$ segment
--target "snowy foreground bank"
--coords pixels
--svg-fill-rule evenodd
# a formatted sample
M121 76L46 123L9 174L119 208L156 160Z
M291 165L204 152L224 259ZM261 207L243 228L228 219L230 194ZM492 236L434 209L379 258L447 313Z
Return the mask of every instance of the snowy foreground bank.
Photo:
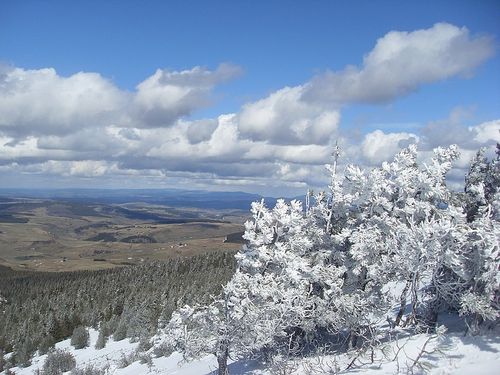
M282 373L302 375L311 374L332 374L336 372L354 374L401 374L412 373L480 375L485 374L497 374L500 367L500 339L498 331L486 336L474 337L451 333L445 334L439 339L429 335L422 334L393 341L374 353L375 361L371 365L369 356L356 359L352 367L343 372L355 358L346 354L338 356L317 356L289 362L281 367ZM176 353L168 357L153 358L150 364L142 364L138 360L123 368L123 359L136 351L138 343L130 343L128 339L116 342L111 339L102 350L93 349L99 332L90 329L90 346L83 349L73 349L69 339L56 344L56 348L65 349L73 354L80 369L92 363L97 368L106 369L107 374L131 375L150 374L202 375L215 373L217 363L214 355L192 362L184 362L181 355ZM273 373L269 365L248 361L230 361L229 374L246 374L261 375ZM47 355L33 357L31 366L24 368L15 367L10 370L19 375L36 373L36 369L41 369ZM425 351L412 368L423 347Z

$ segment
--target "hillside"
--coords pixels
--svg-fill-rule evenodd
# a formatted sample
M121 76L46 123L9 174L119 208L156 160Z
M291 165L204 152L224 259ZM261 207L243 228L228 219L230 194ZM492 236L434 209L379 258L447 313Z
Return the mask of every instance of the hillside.
M281 371L271 369L269 364L246 360L230 361L229 370L231 375L270 375L278 373L290 375L333 374L353 374L372 375L395 374L419 374L423 373L435 375L492 375L496 373L500 359L500 338L497 332L492 332L487 336L465 337L458 332L445 334L440 340L433 339L431 335L422 334L390 342L377 349L375 362L371 364L368 357L359 358L349 370L345 370L353 360L353 356L348 354L335 356L329 355L308 357L292 360L283 365ZM97 369L103 369L103 374L126 375L158 374L179 375L207 375L216 373L217 362L214 356L208 356L199 360L185 362L179 352L166 357L155 357L153 347L148 353L151 357L149 363L143 363L146 359L133 358L139 343L132 343L127 339L116 342L110 340L104 349L99 350L93 349L99 333L94 330L90 330L90 347L83 349L73 349L69 339L56 344L56 348L67 350L75 356L77 368L82 369L91 365L98 374ZM47 355L33 357L31 366L23 368L16 367L11 369L16 375L30 375L42 368ZM430 354L424 353L414 366L415 360L428 339L432 339L425 349Z

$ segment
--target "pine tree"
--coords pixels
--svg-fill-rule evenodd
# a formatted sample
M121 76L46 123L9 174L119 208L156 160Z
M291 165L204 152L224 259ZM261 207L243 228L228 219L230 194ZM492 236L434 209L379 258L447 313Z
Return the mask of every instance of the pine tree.
M81 349L87 347L89 344L89 333L88 331L85 327L81 326L77 326L73 331L71 339L71 345L72 345L77 349Z
M38 351L40 355L46 354L51 348L53 348L56 342L54 338L49 334L40 340L40 342L38 346Z
M325 330L340 337L346 333L348 346L371 345L377 341L377 330L387 318L397 325L434 328L440 307L453 308L477 326L483 320L495 321L498 317L499 303L500 259L498 241L500 231L494 208L499 186L494 186L498 158L485 167L480 152L468 177L469 191L479 192L484 199L471 201L481 203L464 212L461 200L446 187L446 176L459 154L456 146L435 149L433 158L425 164L418 163L416 146L410 146L397 154L392 162L383 163L381 167L368 170L350 164L341 174L338 170L339 149L334 150L334 164L328 167L332 177L329 190L315 195L313 205L309 200L304 213L300 202L279 200L273 209L267 208L263 201L252 203L252 219L245 224L245 239L249 242L236 254L237 270L220 295L210 305L185 306L172 314L172 318L165 328L165 341L172 350L181 350L188 360L212 353L218 358L219 374L227 374L227 355L244 356L287 350L292 353L300 352ZM408 300L412 311L405 316ZM392 311L395 306L400 308L394 318ZM402 285L404 289L397 291L396 285Z
M104 322L102 322L100 327L97 340L94 348L99 350L105 347L107 340L109 336L109 332L108 325Z
M127 328L128 322L127 322L125 317L122 317L119 321L113 333L113 340L116 341L120 341L126 338L127 336Z
M493 219L491 206L480 208L467 234L467 238L457 271L464 282L458 301L460 313L468 317L469 325L473 333L477 333L480 324L484 321L493 321L498 320L500 307L500 248L498 239L500 238L500 227L499 222Z
M481 148L471 161L468 173L465 178L465 187L466 205L465 209L469 223L474 220L480 207L486 205L485 187L484 185L489 168L488 160L485 156L486 148Z
M237 255L238 269L220 297L207 307L192 307L186 306L174 314L166 329L173 346L182 351L188 359L211 353L217 357L219 364L219 374L224 374L229 353L242 356L267 348L291 344L298 348L303 340L307 341L309 335L314 335L318 327L331 324L329 318L333 294L340 292L342 281L340 276L344 271L331 262L330 251L322 241L329 240L323 229L316 224L312 217L305 216L300 202L294 200L289 204L280 199L271 211L261 202L252 204L253 220L246 223L245 238L250 242Z
M56 349L55 351L49 353L43 365L43 374L50 375L58 375L70 371L76 367L76 362L74 356L69 352L60 349Z

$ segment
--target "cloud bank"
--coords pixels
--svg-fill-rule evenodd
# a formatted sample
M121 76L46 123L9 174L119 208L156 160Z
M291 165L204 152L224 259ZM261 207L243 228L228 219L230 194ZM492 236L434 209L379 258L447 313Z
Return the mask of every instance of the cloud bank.
M282 186L296 188L323 185L323 164L329 163L333 144L337 141L343 146L345 161L374 165L391 157L402 147L417 141L424 153L438 144L458 143L466 159L480 146L492 147L499 138L500 120L496 119L473 127L465 127L453 112L449 118L428 124L417 132L385 132L378 129L363 135L361 139L354 139L342 127L342 110L345 105L387 103L409 94L424 85L454 77L470 77L478 67L494 53L493 40L487 36L474 36L466 29L441 22L430 28L411 32L392 31L378 40L372 50L366 54L360 66L349 66L340 71L327 71L298 86L282 88L259 100L243 105L239 112L201 120L190 120L192 114L212 103L214 90L217 86L240 75L243 70L238 66L222 64L214 70L198 67L182 71L158 70L136 86L133 92L122 90L100 74L82 72L66 77L61 76L52 68L33 70L4 66L0 68L0 172L6 176L25 174L119 180L133 175L140 182L149 180L167 184L172 183L214 188L215 185L243 188L247 186Z

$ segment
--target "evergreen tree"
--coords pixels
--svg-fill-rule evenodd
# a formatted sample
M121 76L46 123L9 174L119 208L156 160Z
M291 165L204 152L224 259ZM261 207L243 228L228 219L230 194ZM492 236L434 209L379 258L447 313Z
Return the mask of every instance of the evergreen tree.
M127 322L125 317L122 317L119 321L113 333L113 340L116 341L120 341L126 338L127 336Z
M330 256L331 252L324 242L329 238L311 217L305 216L300 202L292 201L289 205L280 199L271 211L261 202L252 204L253 220L246 223L245 237L249 242L237 256L238 270L224 289L222 296L208 306L194 308L186 306L174 314L166 329L167 335L176 349L182 350L187 358L195 358L208 353L215 354L219 363L219 374L225 374L229 352L242 356L264 349L284 345L297 347L315 335L318 327L330 325L332 302L338 300L332 296L341 290L343 269L335 265Z
M166 341L173 350L181 350L188 359L211 353L218 358L219 374L227 374L227 355L246 356L263 351L280 352L286 342L288 351L297 353L308 345L316 335L325 330L338 336L347 332L348 346L371 345L377 340L377 330L387 318L397 325L434 328L440 307L452 308L474 322L498 320L499 298L499 225L494 214L494 190L498 194L491 171L498 169L496 163L485 167L479 153L468 179L469 186L480 186L475 190L484 196L473 215L463 210L461 203L446 187L446 175L459 155L456 146L435 149L433 159L423 166L418 163L416 146L411 146L398 153L392 162L383 163L381 167L368 170L353 165L347 166L342 174L337 172L340 152L336 149L334 164L328 167L331 174L329 192L319 192L304 214L300 202L292 201L289 205L280 199L272 210L259 201L252 204L252 220L245 224L245 238L248 242L236 256L237 270L220 295L209 305L192 307L186 306L173 313L171 321L166 325ZM403 290L395 294L394 285L403 285ZM408 299L411 307L410 313L404 316ZM396 316L392 316L393 306L400 306Z
M107 324L103 322L100 327L97 340L95 345L95 349L101 349L105 347L109 334L108 326Z
M61 375L65 372L70 371L76 367L76 362L74 356L70 352L64 351L60 349L56 349L56 350L49 353L45 361L42 369L44 375Z
M486 149L481 147L471 161L468 172L465 178L465 207L468 221L472 222L482 207L491 206L493 216L497 221L500 220L499 212L500 190L500 143L497 143L496 150L496 155L490 162L485 155Z
M38 347L38 351L40 355L46 354L51 348L53 348L56 342L54 338L49 334L40 340Z
M73 331L71 338L71 345L75 347L75 349L81 349L87 347L89 344L89 333L88 331L85 327L81 326L77 326Z

